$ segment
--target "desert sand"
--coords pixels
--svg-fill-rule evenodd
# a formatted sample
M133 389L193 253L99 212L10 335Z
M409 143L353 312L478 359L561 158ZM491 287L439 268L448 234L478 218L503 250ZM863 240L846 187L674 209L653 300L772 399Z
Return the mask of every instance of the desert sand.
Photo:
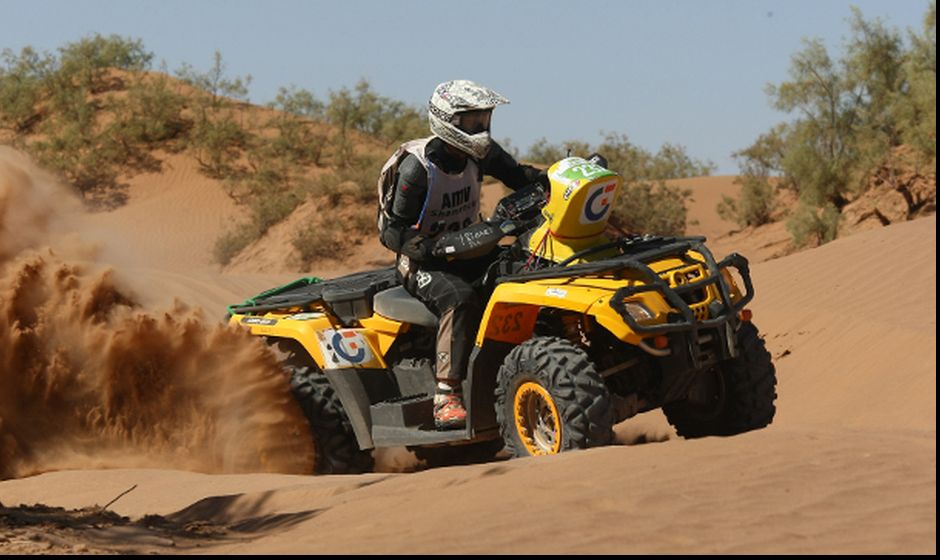
M936 216L855 234L817 248L775 258L783 229L741 233L714 213L719 196L736 192L732 176L683 180L695 192L688 233L706 235L718 258L733 250L751 258L756 294L751 310L777 366L777 416L770 427L731 438L679 439L659 411L642 414L616 426L617 445L546 457L506 460L467 466L425 469L405 450L380 451L375 474L307 476L309 450L303 425L276 379L276 368L250 340L223 333L218 325L227 305L303 274L282 270L219 269L210 263L211 242L239 212L215 182L201 177L186 158L172 159L165 172L133 178L127 204L113 211L87 214L21 155L0 146L0 329L11 329L15 317L52 344L26 346L27 333L0 332L0 478L0 553L439 553L936 554ZM116 384L132 382L115 373L121 363L138 369L161 360L181 371L137 388L141 399L129 404L100 395ZM306 273L330 277L389 259L377 244L366 243L348 260L318 264ZM11 371L26 353L48 366L38 378L29 367ZM154 421L159 431L133 422L134 411ZM72 428L76 420L93 418L87 431ZM179 401L190 407L186 413L169 414Z

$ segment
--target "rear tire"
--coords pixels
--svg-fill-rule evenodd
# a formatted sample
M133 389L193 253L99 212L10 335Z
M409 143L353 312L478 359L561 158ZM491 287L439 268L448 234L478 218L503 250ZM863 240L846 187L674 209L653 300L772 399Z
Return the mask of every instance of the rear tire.
M609 392L604 382L583 350L568 340L555 337L539 337L528 340L510 351L499 370L496 391L496 415L507 451L516 457L534 455L553 454L565 451L608 445L612 439L613 416Z
M360 449L351 424L343 407L328 379L314 366L286 365L285 369L289 372L292 392L304 413L310 427L315 449L314 470L315 474L356 474L373 471L374 459L370 451L364 451Z
M771 423L775 415L776 383L775 368L755 325L749 322L741 323L737 336L739 352L738 357L724 361L702 375L700 389L708 387L706 398L696 402L688 400L666 404L663 409L669 423L675 427L677 434L685 438L695 438L715 435L720 436L730 436L765 427Z

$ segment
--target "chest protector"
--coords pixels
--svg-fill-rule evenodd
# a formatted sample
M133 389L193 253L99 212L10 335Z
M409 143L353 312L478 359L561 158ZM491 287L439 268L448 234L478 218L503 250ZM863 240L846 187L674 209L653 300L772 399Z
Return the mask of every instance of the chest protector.
M383 167L378 183L379 204L378 227L381 233L388 219L394 195L397 170L402 160L409 154L416 156L427 172L428 186L426 198L417 222L413 227L425 236L434 237L446 231L457 231L479 221L480 213L480 192L481 184L478 164L470 158L462 172L455 174L446 173L425 157L425 147L434 136L404 143L387 161Z

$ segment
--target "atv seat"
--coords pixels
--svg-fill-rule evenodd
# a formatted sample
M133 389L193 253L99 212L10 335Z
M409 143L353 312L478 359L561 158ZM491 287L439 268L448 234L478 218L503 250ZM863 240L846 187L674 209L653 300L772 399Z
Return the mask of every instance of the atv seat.
M434 328L438 328L438 318L419 300L407 292L402 285L384 290L374 295L373 306L375 312L386 318L417 325Z

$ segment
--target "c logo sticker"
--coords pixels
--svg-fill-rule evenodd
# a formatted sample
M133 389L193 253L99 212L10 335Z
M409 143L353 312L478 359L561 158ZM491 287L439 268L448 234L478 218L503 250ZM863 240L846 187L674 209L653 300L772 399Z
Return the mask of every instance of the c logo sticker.
M357 333L348 333L336 332L331 341L334 350L340 358L351 363L359 363L363 361L366 354L365 346L357 346L356 341L362 342ZM345 344L344 337L355 339L349 343L349 350L353 350L353 352L348 351Z
M587 198L584 208L582 223L591 223L600 221L605 217L611 206L611 195L615 188L615 184L608 184L606 185L600 185L594 188Z

